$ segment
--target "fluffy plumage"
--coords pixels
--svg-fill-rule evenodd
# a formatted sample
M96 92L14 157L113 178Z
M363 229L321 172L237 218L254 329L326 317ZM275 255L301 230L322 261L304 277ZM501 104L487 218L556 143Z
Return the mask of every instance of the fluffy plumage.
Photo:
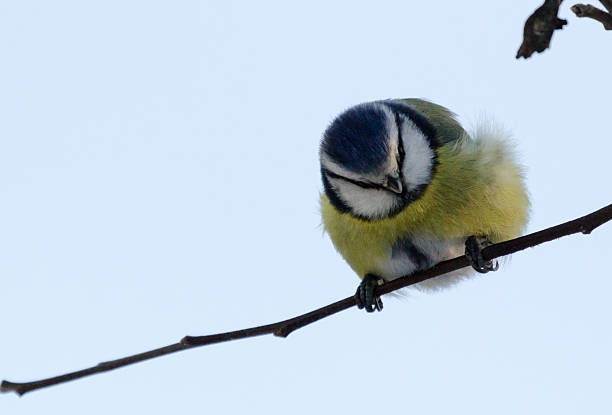
M367 112L370 117L352 117L350 130L344 129L343 114L325 132L321 148L322 173L325 191L320 197L323 223L336 248L361 278L370 273L389 280L427 268L441 261L465 254L465 239L472 235L486 235L493 243L521 235L528 219L529 203L523 180L523 171L517 163L507 134L490 123L481 124L470 138L448 110L427 101L408 99L363 104L347 111ZM385 186L385 177L398 172L404 189L400 195ZM439 277L420 284L421 288L438 288L453 282L462 277ZM359 154L368 150L368 140L374 140L371 146L386 149L386 157ZM360 160L340 160L332 153L339 148L353 148L353 155L346 153L343 157L354 157ZM378 129L359 129L363 123ZM361 165L370 158L372 166ZM369 112L372 108L379 116Z

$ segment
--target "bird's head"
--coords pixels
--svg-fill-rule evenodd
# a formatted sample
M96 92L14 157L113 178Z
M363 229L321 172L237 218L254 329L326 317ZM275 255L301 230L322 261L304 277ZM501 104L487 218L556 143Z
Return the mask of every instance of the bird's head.
M428 120L407 106L391 101L378 101L355 106L345 111L334 120L324 133L320 149L321 172L325 191L331 203L340 211L368 221L391 217L399 213L410 203L419 198L431 180L435 168L437 143L434 128Z

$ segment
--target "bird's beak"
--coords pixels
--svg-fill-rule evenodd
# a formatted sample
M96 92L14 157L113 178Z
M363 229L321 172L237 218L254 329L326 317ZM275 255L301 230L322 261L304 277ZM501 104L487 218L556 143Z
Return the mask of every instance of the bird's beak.
M399 177L387 176L386 184L383 186L387 189L395 193L400 194L402 193L403 189L402 183Z

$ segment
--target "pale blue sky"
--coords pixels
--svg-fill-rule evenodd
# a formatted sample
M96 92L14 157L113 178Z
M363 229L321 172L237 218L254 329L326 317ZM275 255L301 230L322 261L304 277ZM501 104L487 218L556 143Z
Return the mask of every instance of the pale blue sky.
M358 280L322 233L317 203L320 186L317 153L321 132L337 113L358 102L394 97L425 97L453 109L468 128L485 112L512 130L525 166L533 204L531 231L582 215L610 203L610 39L599 23L576 19L565 3L560 14L571 22L553 38L552 49L527 61L515 61L525 19L540 1L497 2L483 1L449 2L383 1L303 2L19 1L0 4L0 230L0 303L3 309L0 378L27 382L175 342L186 334L207 334L271 322L298 314L354 293ZM371 315L352 309L298 331L285 340L265 337L196 349L25 395L0 395L0 412L8 414L211 413L412 413L425 414L610 413L612 283L607 263L611 254L612 226L606 225L588 237L574 236L517 254L499 271L435 295L416 294L403 301L387 299L384 312Z

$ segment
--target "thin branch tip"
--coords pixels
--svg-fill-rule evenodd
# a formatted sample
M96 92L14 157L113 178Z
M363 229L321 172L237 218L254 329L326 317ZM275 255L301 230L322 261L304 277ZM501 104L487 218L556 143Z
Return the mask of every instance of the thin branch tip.
M3 393L8 393L12 392L16 393L20 397L24 395L24 394L29 391L22 387L23 384L11 382L5 380L4 379L0 385L0 392Z
M577 4L573 5L570 9L577 17L582 18L588 18L599 22L603 25L605 30L612 30L612 1L608 0L600 0L601 3L606 7L607 11L605 11L599 8L589 4Z

